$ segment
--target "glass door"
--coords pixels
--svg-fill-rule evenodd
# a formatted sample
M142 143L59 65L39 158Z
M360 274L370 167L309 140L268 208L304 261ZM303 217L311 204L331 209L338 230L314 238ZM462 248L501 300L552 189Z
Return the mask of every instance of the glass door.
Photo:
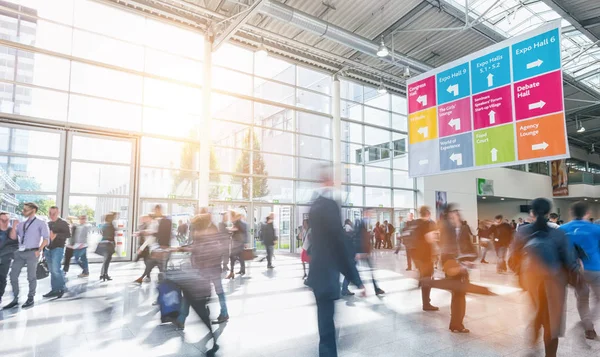
M257 250L264 250L264 246L258 240L258 233L260 230L261 224L264 224L268 215L274 212L275 216L274 223L275 233L278 238L278 242L275 248L280 251L291 252L295 252L295 247L294 242L295 238L293 226L293 206L289 205L254 205L253 214L253 219L256 223L255 235L254 240L254 245Z
M115 212L119 215L116 224L116 260L126 260L131 258L131 240L133 228L133 212L134 192L136 139L77 133L68 133L67 143L63 203L64 208L64 217L76 222L76 217L87 214L88 220L95 228L89 240L90 251L94 251L97 244L101 240L100 226L103 222L103 217L110 212ZM101 257L90 256L90 260L99 261Z

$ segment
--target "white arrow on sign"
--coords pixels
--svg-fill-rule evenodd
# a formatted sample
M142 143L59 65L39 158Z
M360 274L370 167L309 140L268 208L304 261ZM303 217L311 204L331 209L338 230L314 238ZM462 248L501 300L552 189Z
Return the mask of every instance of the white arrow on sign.
M447 89L448 94L449 93L453 93L454 96L458 96L459 92L459 85L457 84L453 85L450 85Z
M419 165L421 166L425 165L429 163L428 159L424 159L419 161Z
M451 157L450 155L450 160L454 162L456 162L457 166L462 166L462 153L452 153Z
M493 79L494 75L490 73L489 75L488 73L487 79L488 83L488 87L492 87L493 85Z
M494 149L491 149L491 160L492 162L496 162L497 160L497 156L498 150L496 148L492 148Z
M550 145L545 142L538 144L533 144L532 146L532 150L546 150L549 146Z
M424 138L427 138L428 136L428 127L422 127L420 128L419 128L417 132L422 135L423 135Z
M527 69L531 69L536 67L540 67L542 65L543 61L539 59L536 60L536 61L528 63L526 66Z
M491 124L495 124L496 120L495 116L496 114L496 112L492 110L488 113L489 119L489 123Z
M418 97L416 101L422 105L422 106L426 106L427 104L427 95L422 95Z
M452 127L457 131L461 129L461 123L460 118L453 118L455 119L451 119L448 124Z
M541 101L529 104L529 110L538 109L540 109L544 107L546 103L542 100L539 100Z

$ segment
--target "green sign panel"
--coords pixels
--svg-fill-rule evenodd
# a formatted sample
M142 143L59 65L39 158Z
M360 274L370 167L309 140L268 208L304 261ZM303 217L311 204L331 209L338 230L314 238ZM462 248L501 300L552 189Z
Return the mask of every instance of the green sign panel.
M273 200L273 203L277 204L281 202L278 200Z
M514 124L507 124L509 125L500 126L481 130L474 132L474 144L475 150L476 166L482 166L510 162L516 161L515 148L515 143Z
M477 195L480 196L492 196L494 195L493 184L493 180L489 180L481 178L477 178Z

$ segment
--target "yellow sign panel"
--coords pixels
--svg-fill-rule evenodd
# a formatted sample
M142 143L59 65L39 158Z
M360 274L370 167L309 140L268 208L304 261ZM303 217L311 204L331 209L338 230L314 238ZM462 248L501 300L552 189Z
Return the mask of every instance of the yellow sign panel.
M408 115L409 131L409 143L412 144L434 139L438 137L437 122L436 108L434 107L425 110L410 114Z

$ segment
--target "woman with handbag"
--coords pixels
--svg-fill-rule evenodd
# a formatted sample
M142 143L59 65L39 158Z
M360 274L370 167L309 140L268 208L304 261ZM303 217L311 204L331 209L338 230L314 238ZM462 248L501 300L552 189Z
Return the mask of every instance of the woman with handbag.
M100 280L105 281L109 281L113 279L108 275L108 271L113 255L115 251L115 229L114 222L118 214L115 212L111 212L106 214L104 219L105 221L101 227L102 235L102 241L98 244L103 244L104 248L103 256L104 256L103 264L101 270Z

